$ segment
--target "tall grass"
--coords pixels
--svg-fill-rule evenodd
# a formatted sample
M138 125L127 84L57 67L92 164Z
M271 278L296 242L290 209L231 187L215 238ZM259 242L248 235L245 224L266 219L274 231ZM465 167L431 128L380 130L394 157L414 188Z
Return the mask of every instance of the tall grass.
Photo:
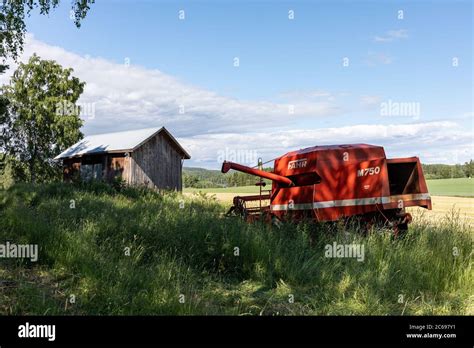
M403 238L394 239L389 231L373 230L367 236L348 225L286 224L280 228L259 224L247 224L236 218L223 218L224 208L216 201L202 194L186 197L173 193L160 194L149 191L129 188L118 190L99 184L76 186L64 184L40 185L17 185L0 192L0 244L7 240L20 244L29 243L40 245L39 262L0 260L0 314L203 314L262 315L443 314L473 314L472 230L455 219L436 222L417 219ZM334 243L358 243L364 245L365 255L363 263L351 258L325 258L324 247ZM1 289L1 279L10 281L12 286Z

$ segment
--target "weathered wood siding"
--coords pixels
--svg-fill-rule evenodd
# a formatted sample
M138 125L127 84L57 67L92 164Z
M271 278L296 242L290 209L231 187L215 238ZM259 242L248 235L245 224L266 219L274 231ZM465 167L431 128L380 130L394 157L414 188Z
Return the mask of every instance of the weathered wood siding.
M63 180L67 182L69 182L73 180L76 176L79 176L81 162L81 158L68 158L63 160Z
M115 177L121 177L125 182L129 183L129 162L127 158L124 153L120 153L116 154L107 154L107 165L105 169L104 176L108 182L112 181Z
M182 162L181 155L177 150L170 139L164 132L160 132L137 149L131 153L130 160L130 178L131 184L138 185L145 185L149 187L161 189L182 190Z
M91 155L73 158L68 158L63 160L63 175L64 181L71 181L81 176L81 166L83 165L100 163L102 166L102 172L101 179L110 182L116 177L120 177L128 183L130 183L130 158L125 157L125 153L112 153L108 154Z

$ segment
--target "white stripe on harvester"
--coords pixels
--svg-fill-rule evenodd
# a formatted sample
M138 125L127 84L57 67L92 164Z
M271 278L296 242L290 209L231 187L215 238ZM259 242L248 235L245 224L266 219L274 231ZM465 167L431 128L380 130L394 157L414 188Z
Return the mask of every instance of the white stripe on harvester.
M271 211L300 210L316 209L338 207L364 205L385 204L397 202L400 200L404 201L419 200L424 200L431 199L429 193L422 193L420 194L409 194L379 197L363 198L339 200L325 201L309 203L295 204L287 204L271 205Z

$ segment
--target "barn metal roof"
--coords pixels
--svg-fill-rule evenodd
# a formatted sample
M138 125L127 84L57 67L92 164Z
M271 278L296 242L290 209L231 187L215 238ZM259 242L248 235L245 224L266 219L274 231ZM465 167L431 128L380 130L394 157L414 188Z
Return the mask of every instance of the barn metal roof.
M131 152L143 144L149 139L160 132L165 132L169 137L171 141L182 154L185 159L189 159L190 155L186 152L172 135L163 127L159 128L151 128L127 131L101 134L87 136L54 158L57 159L61 159L85 155L86 154L95 154L113 152Z

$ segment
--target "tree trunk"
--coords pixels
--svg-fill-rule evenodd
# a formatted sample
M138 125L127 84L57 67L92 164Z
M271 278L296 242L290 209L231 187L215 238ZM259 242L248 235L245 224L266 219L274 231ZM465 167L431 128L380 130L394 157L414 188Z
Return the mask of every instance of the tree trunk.
M29 162L30 176L31 183L33 183L33 185L36 181L35 164L36 156L36 145L34 145L34 150Z
M32 141L32 145L33 147L31 157L29 163L30 177L31 183L35 184L36 180L35 165L36 158L37 156L36 135L35 131L34 130L36 126L36 125L33 121L32 128L31 126L32 133L30 136L30 140Z
M30 179L33 184L35 183L36 179L36 177L34 167L34 162L33 158L32 158L29 163L30 175Z

